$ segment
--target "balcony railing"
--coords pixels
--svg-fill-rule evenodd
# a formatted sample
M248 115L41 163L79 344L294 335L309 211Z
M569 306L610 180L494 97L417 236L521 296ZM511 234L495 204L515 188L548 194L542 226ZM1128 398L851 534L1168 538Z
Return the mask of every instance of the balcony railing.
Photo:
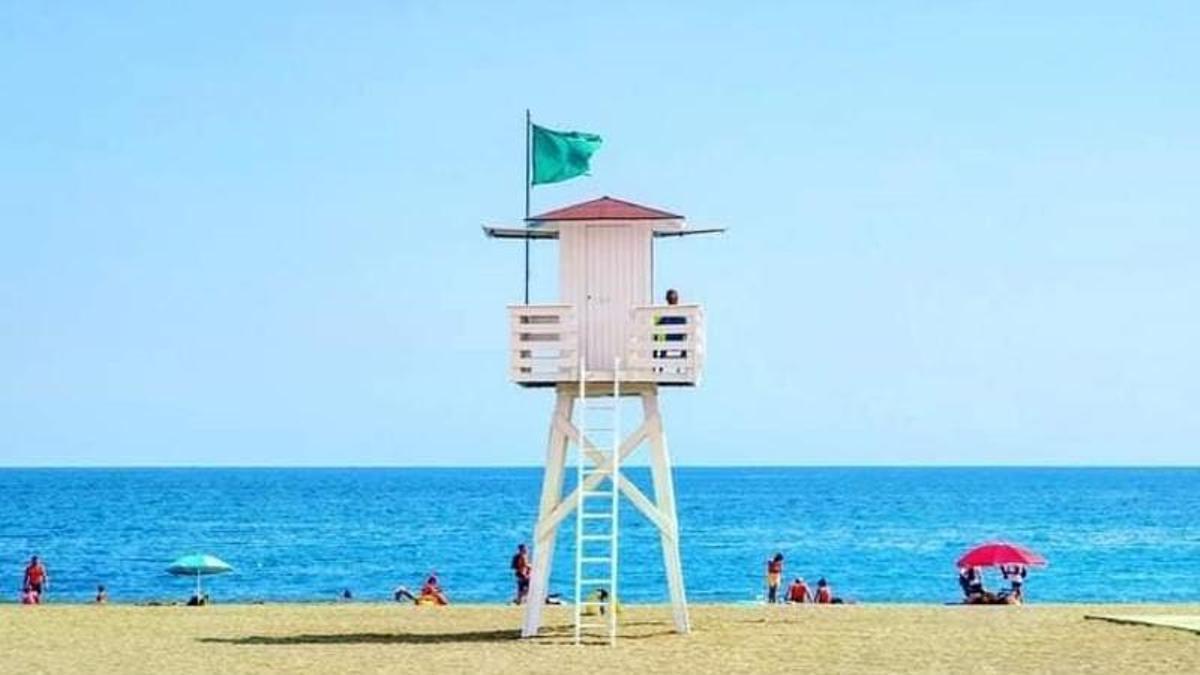
M704 335L704 317L702 307L697 304L641 306L632 310L632 326L629 351L626 361L628 372L622 374L623 379L631 381L649 381L664 384L694 385L700 382L705 352Z
M510 329L510 380L520 384L545 384L572 380L577 370L579 337L577 316L573 305L509 305Z
M651 382L666 385L694 385L699 383L705 355L703 310L699 304L640 306L631 310L627 345L622 356L621 380L627 382ZM510 380L524 386L545 386L577 380L580 356L580 321L574 305L514 305L509 307L510 327ZM609 371L589 372L589 381L611 381L613 374Z

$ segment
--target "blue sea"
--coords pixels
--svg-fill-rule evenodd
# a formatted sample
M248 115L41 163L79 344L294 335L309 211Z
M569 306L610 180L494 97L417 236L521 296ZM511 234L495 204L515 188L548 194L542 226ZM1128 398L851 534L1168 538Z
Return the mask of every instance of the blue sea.
M499 603L512 597L509 559L518 543L530 540L541 483L540 469L0 469L0 599L14 601L28 555L41 554L50 572L52 601L86 601L101 582L116 602L185 600L194 582L169 576L164 569L173 558L191 552L213 553L233 565L236 571L206 582L216 601L330 601L346 587L360 600L386 601L395 585L418 586L423 575L435 569L453 601ZM786 556L785 576L828 577L838 594L863 602L942 602L957 599L955 560L969 546L994 537L1020 542L1042 553L1051 565L1033 571L1026 587L1031 602L1200 602L1200 469L836 468L680 468L675 474L688 598L700 602L752 602L762 597L763 561L778 550ZM626 602L666 600L657 533L628 503L622 512L621 593ZM551 583L553 592L571 593L574 518L562 529ZM650 494L648 473L634 468L632 478Z

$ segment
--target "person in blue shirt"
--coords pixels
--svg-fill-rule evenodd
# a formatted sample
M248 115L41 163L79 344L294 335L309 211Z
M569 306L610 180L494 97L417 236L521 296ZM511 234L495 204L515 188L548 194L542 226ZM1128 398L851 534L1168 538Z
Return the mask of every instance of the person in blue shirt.
M669 312L659 314L655 321L655 325L686 325L687 317L680 314L674 314ZM655 342L684 342L687 334L681 333L659 333L655 335ZM653 353L655 358L672 358L685 359L687 355L687 350L657 350ZM674 288L666 290L666 302L669 307L676 306L679 300L678 292Z

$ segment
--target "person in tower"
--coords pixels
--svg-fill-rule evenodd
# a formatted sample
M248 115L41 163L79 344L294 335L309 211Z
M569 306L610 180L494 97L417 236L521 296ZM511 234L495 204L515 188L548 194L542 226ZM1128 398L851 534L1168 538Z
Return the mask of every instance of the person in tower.
M688 317L668 311L658 315L655 319L655 325L686 325ZM654 342L684 342L686 338L686 333L655 333ZM654 350L654 358L671 358L684 359L688 356L686 350L662 350ZM665 297L668 307L673 307L679 304L679 295L675 288L667 289Z
M766 576L768 592L767 602L773 604L778 602L778 593L782 578L784 557L782 553L777 552L772 559L768 560L766 564L767 572Z
M40 603L45 601L45 595L49 582L49 578L46 568L37 555L33 555L24 572L23 587L29 587L37 596Z
M797 576L789 587L787 595L787 602L797 604L801 604L809 602L811 598L809 589L806 584L803 578Z
M516 582L516 595L513 603L519 605L526 601L529 591L532 568L530 564L526 545L522 543L518 547L511 561L510 566L514 573Z

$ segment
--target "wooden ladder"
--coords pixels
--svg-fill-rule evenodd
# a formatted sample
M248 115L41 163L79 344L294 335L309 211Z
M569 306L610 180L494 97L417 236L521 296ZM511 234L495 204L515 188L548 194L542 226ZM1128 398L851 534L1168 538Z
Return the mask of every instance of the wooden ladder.
M595 634L588 631L603 629L610 645L615 645L617 636L619 505L618 473L620 469L620 359L616 358L614 364L611 396L599 395L589 399L587 391L587 374L584 360L580 360L578 398L579 440L576 459L577 476L575 576L574 595L574 640L577 645Z

